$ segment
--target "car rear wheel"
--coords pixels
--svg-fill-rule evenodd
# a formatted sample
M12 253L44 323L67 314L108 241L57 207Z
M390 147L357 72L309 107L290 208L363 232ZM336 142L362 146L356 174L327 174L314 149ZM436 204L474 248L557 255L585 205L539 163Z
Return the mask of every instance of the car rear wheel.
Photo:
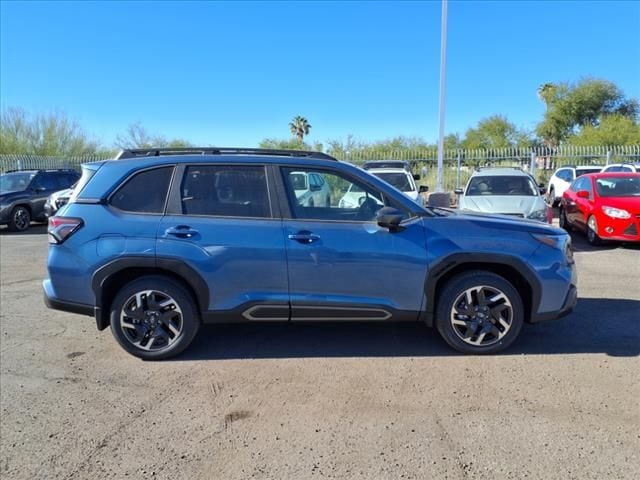
M26 207L22 206L16 206L12 211L10 215L10 221L8 225L8 229L13 232L21 232L26 230L30 227L31 217L30 211Z
M551 207L557 207L559 204L559 199L556 198L554 188L551 188L549 193L549 197L548 202Z
M601 238L598 235L598 230L597 221L593 215L588 218L587 225L587 238L588 242L592 245L600 245L602 242Z
M191 344L199 329L200 320L194 299L184 286L168 277L158 276L145 276L129 283L118 292L111 305L110 318L111 329L116 340L125 350L133 355L146 360L157 360L169 358L179 354Z
M438 300L436 326L443 339L453 348L463 353L476 354L486 354L495 353L509 347L515 340L519 334L524 321L523 303L516 289L504 278L490 272L474 271L461 274L447 282Z

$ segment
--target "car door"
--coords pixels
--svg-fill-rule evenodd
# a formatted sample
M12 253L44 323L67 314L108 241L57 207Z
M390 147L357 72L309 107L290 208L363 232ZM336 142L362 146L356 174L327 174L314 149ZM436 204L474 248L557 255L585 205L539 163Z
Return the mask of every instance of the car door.
M592 212L594 199L594 195L592 183L592 179L589 177L581 177L580 180L579 189L583 191L587 191L590 197L586 198L580 197L576 195L576 206L573 223L579 228L586 231L587 225L587 221Z
M32 197L30 201L31 212L32 218L36 219L41 218L44 214L44 204L49 196L56 191L60 190L60 183L57 174L53 172L41 172L35 176L30 185L30 188L32 192Z
M579 178L571 184L565 191L563 195L563 202L567 221L571 224L575 224L577 216L577 197L576 192L580 189L584 179Z
M416 319L422 307L426 274L426 252L424 232L421 218L412 218L407 210L400 232L392 232L377 225L375 218L377 211L391 201L375 188L337 169L282 166L280 179L286 199L283 209L292 320L359 320ZM320 176L331 190L332 205L310 207L300 203L295 196L293 177L301 170ZM348 191L360 191L360 198L354 203L337 201Z
M269 192L266 167L261 164L196 164L180 166L172 187L166 213L159 226L156 252L159 259L180 259L205 280L210 299L203 317L210 320L224 320L241 315L250 320L289 320L289 301L285 246L281 218Z

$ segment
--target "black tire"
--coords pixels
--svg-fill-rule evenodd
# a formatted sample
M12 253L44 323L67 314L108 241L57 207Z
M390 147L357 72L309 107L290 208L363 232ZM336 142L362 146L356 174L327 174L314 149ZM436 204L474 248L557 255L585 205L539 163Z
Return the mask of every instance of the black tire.
M195 299L182 284L170 278L158 275L152 275L139 278L125 285L116 295L111 305L110 314L110 326L115 339L128 353L145 360L162 360L178 355L192 343L200 327L201 322ZM126 309L134 315L129 316L125 315L125 307L130 307L134 301L140 304L142 310L138 313L139 308ZM165 307L161 306L168 302L167 298L173 302ZM123 324L132 325L124 328ZM159 299L164 301L157 304ZM140 300L136 297L140 293ZM169 315L173 318L168 320Z
M308 207L314 207L315 205L313 198L311 198L308 202Z
M559 227L567 231L567 232L571 232L572 231L572 227L571 226L568 222L566 217L566 213L564 209L560 207L559 214Z
M15 206L11 212L10 216L10 220L8 226L8 230L12 232L21 232L25 231L29 228L31 220L31 214L28 208L21 206Z
M492 354L508 348L518 337L524 322L524 310L522 300L514 286L501 276L485 271L469 271L456 276L447 282L439 295L436 313L436 327L442 337L451 347L460 352L468 354ZM478 289L483 293L470 294L472 301L470 305L466 305L465 296L467 291ZM468 311L471 315L460 315L459 311ZM478 300L478 307L473 307L474 300ZM478 344L472 344L474 337ZM498 301L490 301L499 296ZM490 295L487 300L486 293Z
M331 206L331 201L330 196L327 196L326 199L326 205L324 205L328 208L332 207Z
M548 202L553 208L558 207L559 203L559 199L555 197L555 192L554 188L551 188L550 190Z
M602 245L602 239L598 236L597 231L597 222L594 216L589 216L587 223L587 229L586 231L587 235L587 239L590 244L594 246Z

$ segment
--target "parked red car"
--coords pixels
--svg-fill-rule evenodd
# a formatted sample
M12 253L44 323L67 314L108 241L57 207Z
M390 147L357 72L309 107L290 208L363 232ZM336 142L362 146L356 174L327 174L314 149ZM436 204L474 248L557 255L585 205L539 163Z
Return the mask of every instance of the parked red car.
M567 230L575 229L586 232L588 241L592 244L597 244L604 240L611 240L631 242L640 242L640 173L596 173L578 177L564 193L560 205L559 222L561 227Z

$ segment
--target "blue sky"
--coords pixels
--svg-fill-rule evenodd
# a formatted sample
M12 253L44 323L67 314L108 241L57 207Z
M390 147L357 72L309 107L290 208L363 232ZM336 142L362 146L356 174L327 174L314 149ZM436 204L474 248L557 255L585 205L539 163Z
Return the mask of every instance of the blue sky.
M131 123L140 121L149 131L202 144L254 146L265 137L288 138L288 122L297 114L306 116L313 126L309 141L323 141L352 134L363 140L386 139L397 135L418 136L434 142L437 136L440 23L440 2L106 2L2 2L0 21L0 99L3 107L20 106L32 112L63 110L107 146ZM500 112L521 127L532 129L542 116L543 106L536 97L536 88L545 81L575 81L586 75L614 80L629 96L640 97L640 2L592 1L573 2L458 1L449 1L449 33L446 132L462 132L482 118Z

